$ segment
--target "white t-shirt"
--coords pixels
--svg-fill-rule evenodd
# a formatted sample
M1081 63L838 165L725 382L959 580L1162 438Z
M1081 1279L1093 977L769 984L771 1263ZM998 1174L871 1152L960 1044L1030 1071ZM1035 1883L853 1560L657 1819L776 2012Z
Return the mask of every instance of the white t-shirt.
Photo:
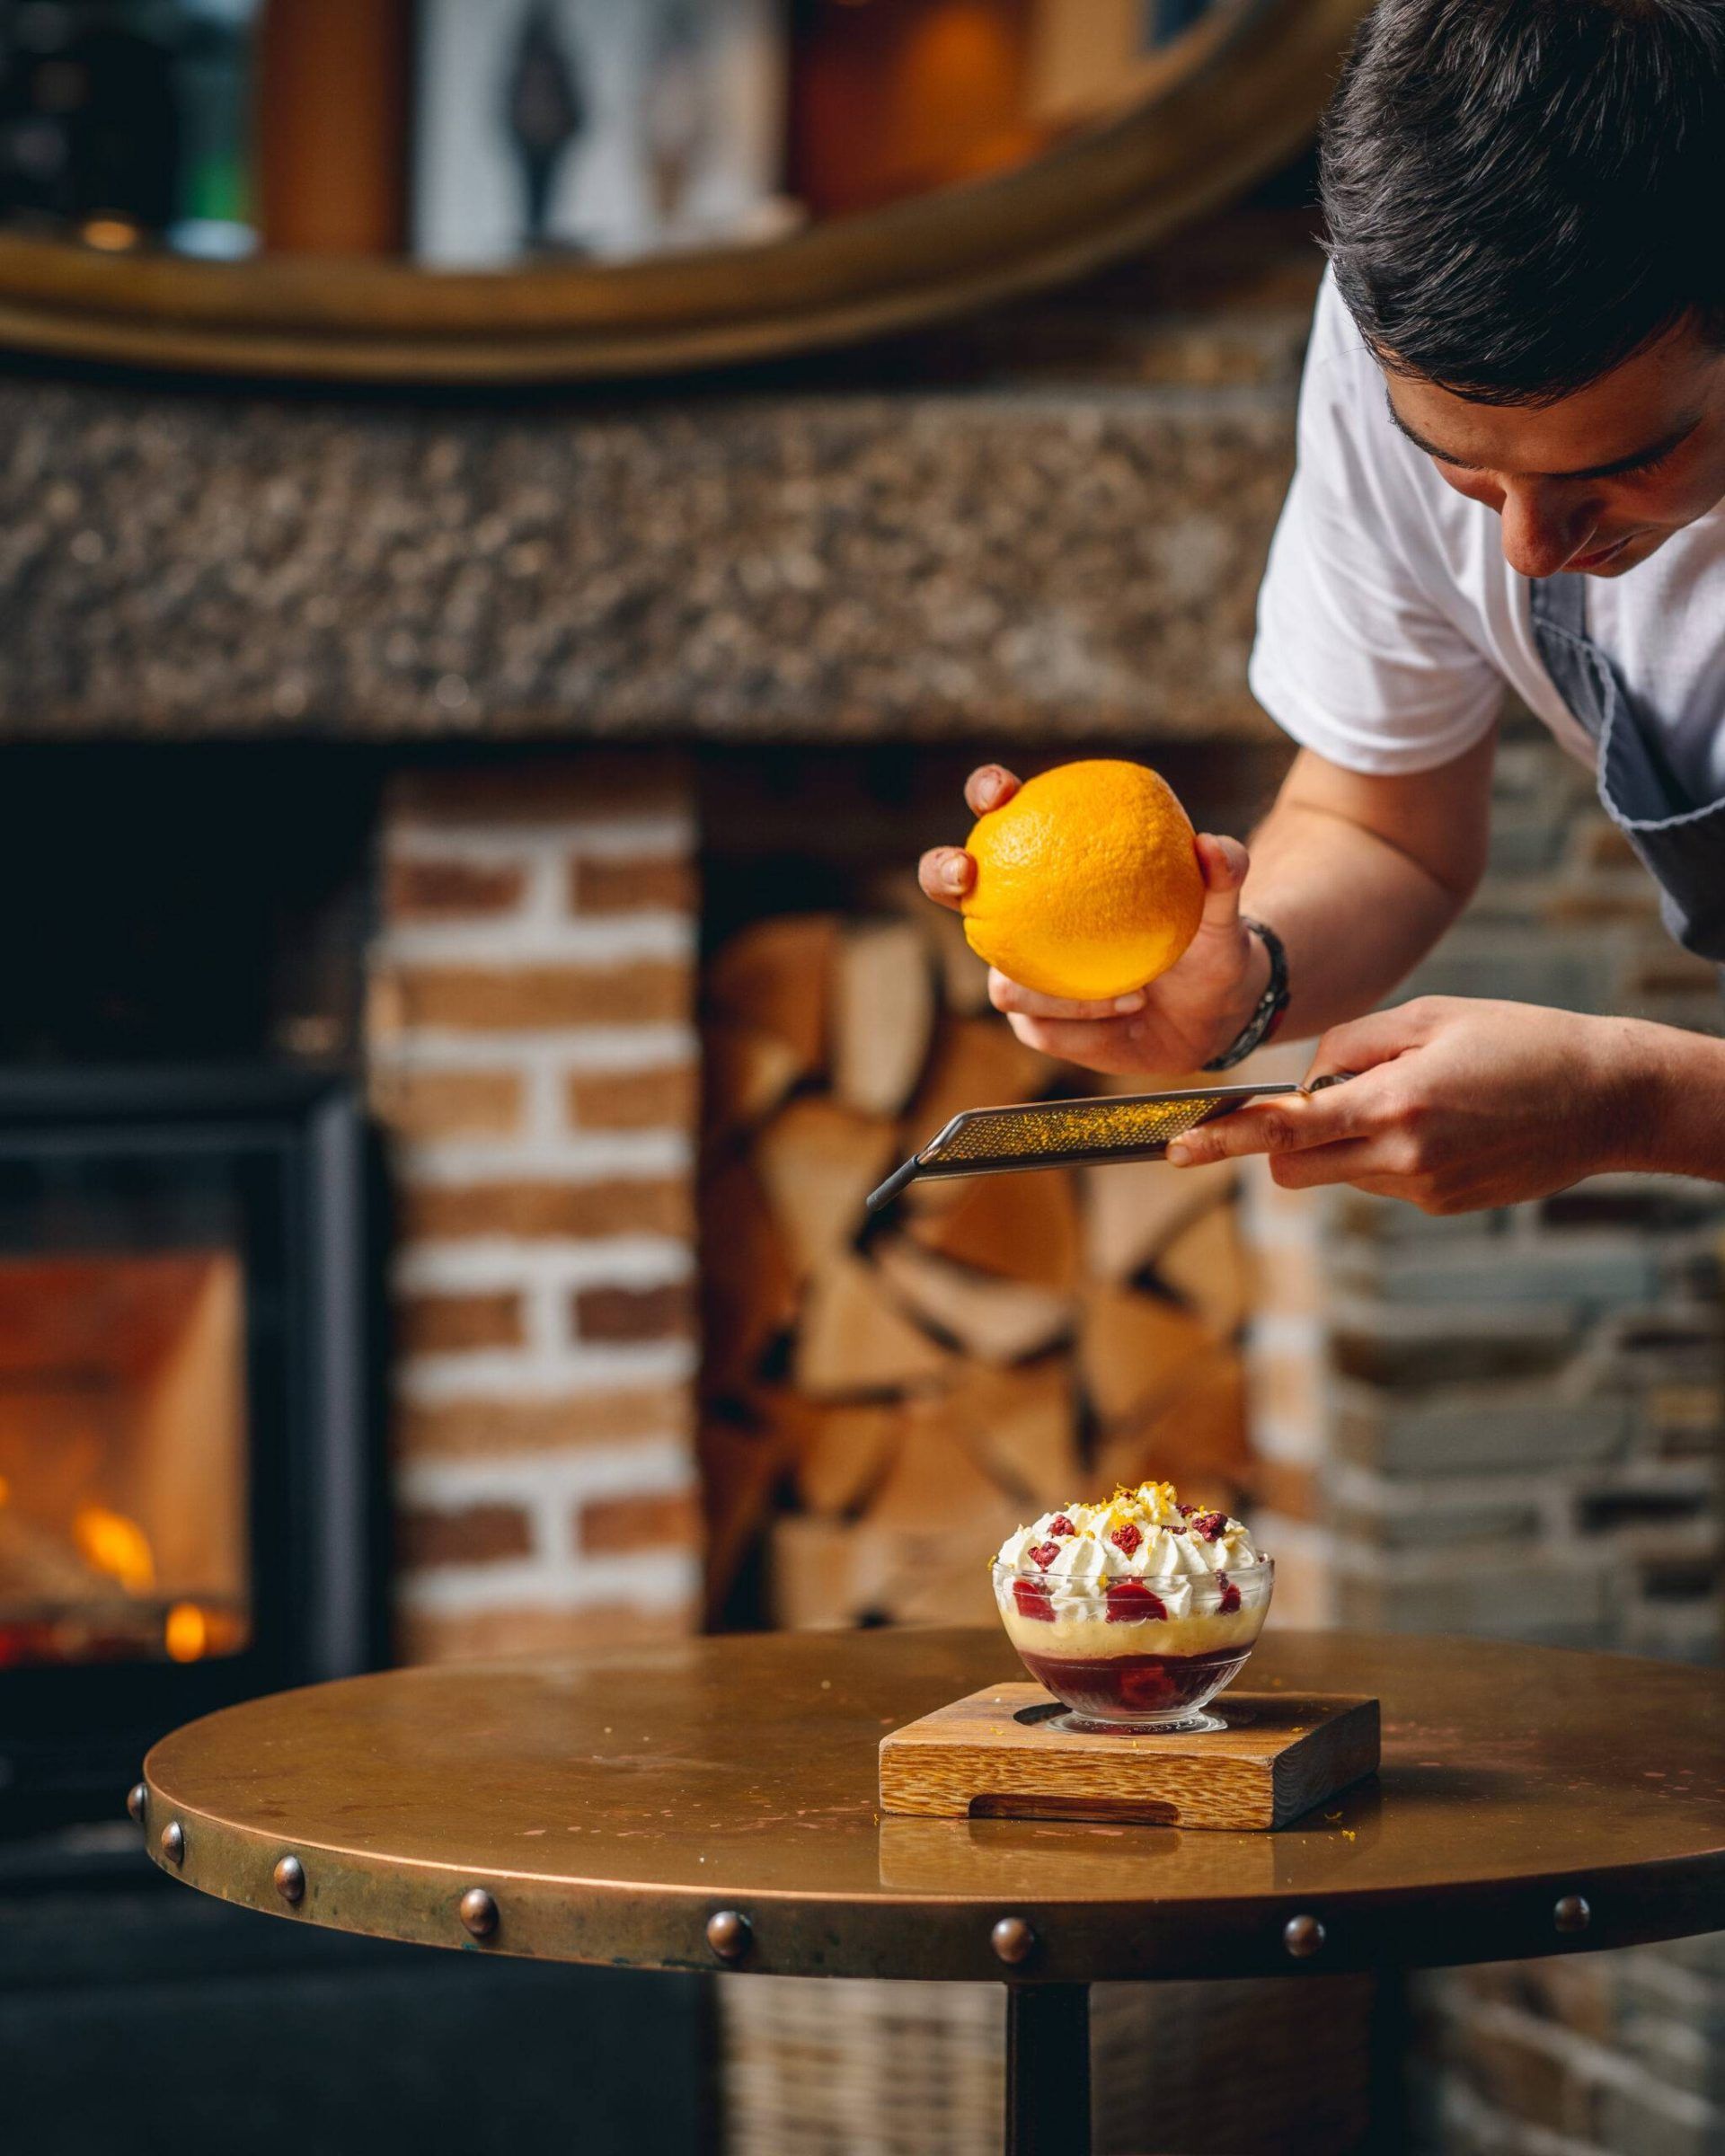
M1344 767L1370 773L1409 773L1459 756L1495 724L1506 681L1569 749L1591 764L1594 748L1553 688L1531 634L1527 582L1504 561L1496 513L1456 493L1390 420L1382 375L1328 276L1319 296L1299 406L1297 468L1277 531L1261 596L1249 679L1256 698L1291 737ZM1588 580L1588 628L1648 711L1666 728L1671 767L1699 806L1725 793L1725 505L1720 505L1620 578Z

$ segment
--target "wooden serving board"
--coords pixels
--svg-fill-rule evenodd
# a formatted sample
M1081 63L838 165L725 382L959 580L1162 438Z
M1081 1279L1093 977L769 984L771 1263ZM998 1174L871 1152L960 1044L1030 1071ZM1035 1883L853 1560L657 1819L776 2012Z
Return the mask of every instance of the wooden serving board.
M933 1817L995 1816L1137 1822L1190 1829L1265 1830L1283 1826L1379 1766L1380 1716L1376 1699L1231 1691L1209 1710L1228 1725L1221 1730L1180 1734L1080 1733L1048 1726L1061 1709L1040 1686L1024 1682L989 1687L889 1733L879 1747L879 1791L883 1813Z

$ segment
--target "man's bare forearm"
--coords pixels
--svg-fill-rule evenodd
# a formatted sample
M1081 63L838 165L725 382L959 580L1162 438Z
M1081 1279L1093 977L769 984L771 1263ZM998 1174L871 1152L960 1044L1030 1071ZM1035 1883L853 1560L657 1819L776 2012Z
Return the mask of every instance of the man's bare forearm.
M1613 1102L1613 1123L1621 1138L1622 1156L1601 1163L1725 1182L1725 1040L1647 1021L1607 1018L1597 1021L1615 1037L1623 1082Z
M1491 751L1487 742L1451 766L1411 778L1374 779L1346 773L1307 753L1296 761L1276 804L1252 841L1252 864L1243 896L1244 911L1273 927L1287 949L1292 997L1286 1028L1292 1036L1308 1038L1372 1008L1396 986L1438 941L1468 900L1484 865Z
M1286 1029L1294 1038L1311 1038L1373 1007L1396 986L1440 939L1464 904L1418 864L1371 833L1335 817L1292 804L1278 807L1252 841L1252 866L1243 894L1243 909L1273 927L1287 949L1292 997Z

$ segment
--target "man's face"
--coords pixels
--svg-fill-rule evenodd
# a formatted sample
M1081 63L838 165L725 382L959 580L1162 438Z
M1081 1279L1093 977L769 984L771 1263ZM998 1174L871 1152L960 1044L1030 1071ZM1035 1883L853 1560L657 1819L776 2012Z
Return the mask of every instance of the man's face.
M1499 513L1504 557L1515 570L1532 578L1568 570L1612 578L1634 566L1725 497L1725 354L1685 322L1641 353L1585 387L1543 409L1482 404L1417 379L1384 376L1393 418L1456 491Z

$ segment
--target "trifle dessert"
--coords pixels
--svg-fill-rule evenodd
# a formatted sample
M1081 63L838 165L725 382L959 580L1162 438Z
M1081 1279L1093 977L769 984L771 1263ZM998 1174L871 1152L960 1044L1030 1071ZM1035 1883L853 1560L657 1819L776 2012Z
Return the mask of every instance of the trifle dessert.
M1273 1588L1274 1563L1256 1549L1245 1526L1224 1512L1183 1503L1172 1484L1147 1482L1098 1504L1074 1503L1048 1513L1007 1538L992 1564L996 1600L1006 1630L1030 1674L1067 1708L1074 1726L1163 1731L1222 1727L1201 1710L1241 1669L1261 1630Z

